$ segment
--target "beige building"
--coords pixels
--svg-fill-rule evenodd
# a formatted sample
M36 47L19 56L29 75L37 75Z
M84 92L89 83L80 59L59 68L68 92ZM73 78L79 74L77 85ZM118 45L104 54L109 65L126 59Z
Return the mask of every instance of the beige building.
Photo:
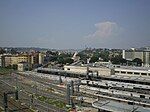
M104 67L93 67L79 66L64 66L64 70L68 72L77 73L81 74L86 73L87 73L88 70L94 72L98 72L98 75L113 75L115 73L114 70L115 69L112 69Z
M14 55L8 54L10 55L4 55L0 56L0 66L6 67L9 66L16 65L21 62L25 62L28 63L29 68L32 69L34 67L40 65L38 64L43 64L44 62L44 54L36 52L37 53L28 54L24 54Z
M4 62L3 66L4 65L6 67L10 65L11 65L11 56L6 56L2 59L4 59L3 63Z
M6 66L10 65L11 61L11 57L10 59L11 55L9 54L3 54L1 55L0 56L0 65L1 67L5 67L5 64ZM6 57L6 58L5 59L5 57ZM6 63L5 62L6 60Z
M12 65L16 65L21 62L28 62L28 56L26 55L5 55L3 59L4 66L6 67Z
M18 63L21 62L28 62L28 55L22 55L18 56L18 60L17 58Z
M16 56L11 56L10 59L11 61L10 65L14 65L18 64L18 57Z

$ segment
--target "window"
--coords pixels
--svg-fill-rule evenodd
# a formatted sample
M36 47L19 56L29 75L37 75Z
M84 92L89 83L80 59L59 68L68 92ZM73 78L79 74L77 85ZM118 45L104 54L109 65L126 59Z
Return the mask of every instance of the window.
M67 70L70 70L70 68L67 68Z
M147 73L141 73L141 75L147 75Z
M139 73L138 72L134 72L135 75L139 75Z
M145 98L145 95L140 95L140 98Z
M119 71L115 71L115 73L119 73Z
M127 72L127 74L132 74L132 72Z
M122 71L120 72L125 74L127 72Z
M134 102L128 102L129 105L134 105Z

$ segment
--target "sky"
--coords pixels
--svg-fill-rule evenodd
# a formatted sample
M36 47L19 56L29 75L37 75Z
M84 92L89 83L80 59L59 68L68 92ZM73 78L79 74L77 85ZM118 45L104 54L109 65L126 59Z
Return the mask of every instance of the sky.
M87 47L98 48L122 48L124 49L133 47L137 47L150 46L150 0L0 0L0 47L39 47L43 48L64 49L83 49Z

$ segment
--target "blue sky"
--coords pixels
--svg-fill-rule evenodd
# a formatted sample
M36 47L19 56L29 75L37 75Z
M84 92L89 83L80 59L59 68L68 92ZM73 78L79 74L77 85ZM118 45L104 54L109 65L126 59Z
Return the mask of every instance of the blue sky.
M102 47L109 48L120 48L141 47L150 45L150 0L0 0L0 46L17 47L42 47L46 48L67 49L73 48L76 49L88 47L93 47L98 48Z

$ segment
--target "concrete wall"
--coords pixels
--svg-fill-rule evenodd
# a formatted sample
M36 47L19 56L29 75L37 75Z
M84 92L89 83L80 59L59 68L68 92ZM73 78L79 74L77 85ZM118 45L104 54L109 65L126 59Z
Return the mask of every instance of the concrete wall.
M145 58L144 63L145 61L145 66L148 67L150 66L150 52L145 52Z
M147 67L149 67L150 65L150 51L124 51L123 56L124 59L131 60L131 61L136 58L138 58L142 60L143 61L143 65Z
M142 60L143 62L143 52L134 52L134 56L133 59L138 58Z
M90 67L89 70L94 71L98 71L98 75L113 75L114 74L114 70L112 69L106 68L102 67L104 68L98 67Z
M98 67L89 67L89 70L93 72L98 72L98 75L111 75L115 74L114 70L112 69L106 68L102 67L104 68ZM64 66L64 70L69 72L82 73L87 73L87 67L83 66Z
M25 71L26 68L28 68L28 64L26 63L20 63L16 64L18 65L18 71Z
M87 71L87 67L75 66L64 66L64 70L67 71L72 72L79 73L83 74L81 73L86 73Z
M134 53L130 51L128 53L127 50L125 53L125 57L124 58L128 60L133 60Z

